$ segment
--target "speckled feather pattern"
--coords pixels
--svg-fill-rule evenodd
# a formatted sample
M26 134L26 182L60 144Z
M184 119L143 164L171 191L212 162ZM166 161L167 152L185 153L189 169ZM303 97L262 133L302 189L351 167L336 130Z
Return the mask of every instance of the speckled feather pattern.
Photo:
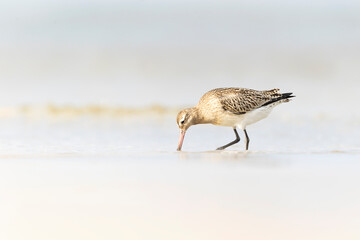
M279 89L274 89L265 91L261 91L243 88L218 88L210 91L205 94L200 100L198 106L207 103L210 99L215 98L219 100L222 108L226 111L230 112L234 114L244 114L257 108L274 99L281 97L281 94L278 93Z
M281 103L289 101L289 98L294 97L291 93L279 93L279 89L276 89L261 91L243 88L217 88L205 93L200 99L198 103L195 107L185 109L179 112L177 119L177 123L180 128L185 130L192 125L199 124L204 124L208 123L216 125L236 127L235 126L243 128L266 117L270 112L272 108Z
M261 91L243 88L217 88L205 93L200 99L198 103L195 107L185 109L179 112L176 120L180 130L179 144L177 150L180 152L184 138L185 133L190 126L198 124L211 124L232 127L236 135L236 140L218 148L218 150L222 150L240 141L236 128L243 129L246 136L246 150L248 150L249 140L246 130L246 127L267 117L275 106L284 102L288 102L290 98L295 97L290 93L279 93L279 89L276 89Z

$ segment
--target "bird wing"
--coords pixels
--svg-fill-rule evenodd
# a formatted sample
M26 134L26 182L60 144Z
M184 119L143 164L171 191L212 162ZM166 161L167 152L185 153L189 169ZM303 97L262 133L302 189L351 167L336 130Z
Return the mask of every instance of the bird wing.
M219 89L219 92L217 94L220 99L220 103L222 104L222 108L226 111L230 112L237 115L244 114L255 109L267 104L267 103L277 99L281 98L281 94L278 93L279 89L274 89L266 91L259 91L250 89L238 88L230 88L228 89Z

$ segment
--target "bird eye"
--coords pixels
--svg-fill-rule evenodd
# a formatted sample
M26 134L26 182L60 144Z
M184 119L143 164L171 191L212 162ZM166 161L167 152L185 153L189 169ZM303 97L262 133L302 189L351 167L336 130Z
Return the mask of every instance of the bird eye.
M184 124L185 120L183 120L179 123Z

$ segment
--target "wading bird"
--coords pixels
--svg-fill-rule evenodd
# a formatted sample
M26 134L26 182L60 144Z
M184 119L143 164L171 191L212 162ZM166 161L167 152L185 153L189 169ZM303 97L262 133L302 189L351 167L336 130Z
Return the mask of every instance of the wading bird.
M236 128L243 129L245 136L245 140L246 150L248 150L249 142L250 141L245 127L267 117L273 108L279 104L290 100L289 98L296 97L289 93L279 93L279 89L276 89L261 91L243 88L217 88L205 93L200 99L197 106L180 111L177 116L177 124L180 130L180 136L177 150L181 151L186 131L187 131L190 126L198 124L211 124L232 127L236 137L235 140L221 147L217 148L217 150L222 150L230 146L239 142L240 138Z

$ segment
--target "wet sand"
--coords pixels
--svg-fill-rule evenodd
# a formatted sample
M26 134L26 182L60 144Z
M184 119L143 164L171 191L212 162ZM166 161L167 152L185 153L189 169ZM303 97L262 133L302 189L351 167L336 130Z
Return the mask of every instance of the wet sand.
M356 131L346 135L352 138L339 143L338 139L342 139L341 131L330 133L326 130L332 122L322 120L323 130L315 126L298 123L279 116L248 130L251 138L250 152L244 152L242 144L221 152L211 150L233 138L230 129L211 126L197 126L190 130L185 140L183 152L175 152L178 132L174 120L170 117L131 119L122 122L112 119L100 118L74 119L58 121L20 119L8 121L3 119L1 127L2 141L0 164L0 212L0 239L175 239L356 239L360 237L360 192L358 185L360 178L360 152L357 148ZM336 139L329 138L335 133ZM313 138L308 138L311 131Z

